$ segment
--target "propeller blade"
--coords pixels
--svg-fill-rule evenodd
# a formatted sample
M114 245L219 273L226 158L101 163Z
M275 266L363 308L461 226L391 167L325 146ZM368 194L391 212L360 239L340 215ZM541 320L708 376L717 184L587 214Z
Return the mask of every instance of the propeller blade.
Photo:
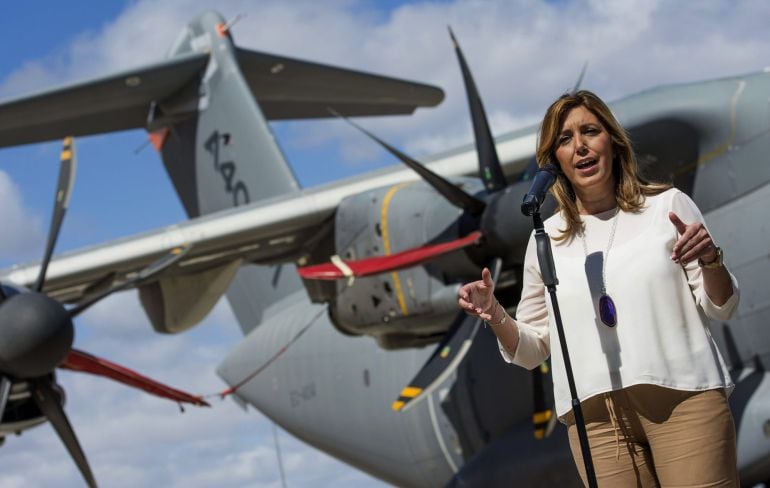
M366 276L393 271L417 265L453 251L469 246L478 242L482 236L481 231L475 231L462 238L443 243L423 246L407 250L399 253L383 256L379 256L357 260L343 261L336 256L332 257L332 262L296 268L302 279L333 280L345 278Z
M38 407L47 418L59 436L75 462L89 487L95 488L97 485L84 453L62 407L59 395L52 387L50 381L46 378L39 378L33 382L33 398Z
M163 384L120 365L79 350L73 349L64 361L59 367L63 369L88 373L109 378L129 386L143 390L150 394L182 403L187 403L198 406L211 406L202 398Z
M450 27L449 32L461 69L466 90L474 130L474 134L479 163L479 172L486 189L490 191L497 191L506 187L507 183L501 167L482 102L471 73L461 49Z
M467 193L449 181L445 179L414 159L392 146L349 119L333 110L329 109L332 114L341 118L362 132L376 142L393 155L416 172L430 185L453 205L475 215L482 213L486 205L486 203Z
M556 418L554 412L554 407L552 399L548 398L548 391L552 391L552 385L545 383L550 383L548 376L550 372L550 366L548 361L544 361L540 366L532 371L534 410L533 415L534 437L539 440L549 436L553 430Z
M189 252L191 246L188 245L175 248L165 255L143 269L130 279L123 282L86 299L79 303L68 311L71 318L75 317L99 301L105 298L115 292L128 288L153 276L177 262Z
M9 397L12 384L8 378L4 376L0 376L0 423L2 423L2 420L7 403Z
M478 318L469 316L461 311L440 344L436 348L433 353L414 378L400 392L398 397L392 404L392 410L404 413L418 403L453 372L465 356L482 321Z
M422 400L447 378L457 368L469 349L482 321L480 318L467 315L461 310L451 327L430 357L406 387L402 389L397 400L392 403L392 410L402 412L407 411ZM492 279L496 283L499 277L502 265L502 259L496 258L491 265Z
M72 191L76 169L76 163L74 143L72 137L65 137L60 159L60 169L54 206L45 252L42 260L39 274L33 290L38 292L42 291L46 273L59 233L63 219L67 209Z

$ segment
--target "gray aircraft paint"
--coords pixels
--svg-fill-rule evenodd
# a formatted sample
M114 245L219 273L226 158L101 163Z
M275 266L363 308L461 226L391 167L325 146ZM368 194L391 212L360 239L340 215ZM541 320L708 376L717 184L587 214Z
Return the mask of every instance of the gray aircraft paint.
M515 439L516 447L523 450L538 450L538 442L533 439L529 418L532 412L530 374L523 369L509 367L489 354L495 340L490 331L464 364L426 399L405 413L394 412L390 407L395 396L432 352L431 346L390 351L383 350L372 337L352 337L338 333L329 321L323 306L308 304L306 295L299 293L281 302L286 317L273 317L249 333L218 368L218 372L229 384L237 384L267 364L264 370L238 390L238 396L264 413L298 438L386 481L401 486L443 486L472 454L503 435L512 423L522 425L522 435ZM272 357L312 320L312 325L280 358L269 364ZM565 442L550 460L551 466L564 467ZM482 386L482 390L468 396L466 380L458 381L458 375ZM456 419L450 419L446 411L448 401L456 405ZM453 388L462 383L461 399ZM550 461L544 455L544 468ZM507 385L500 389L501 380ZM484 367L475 367L480 361Z
M410 486L442 485L458 468L460 476L469 475L462 466L495 473L486 482L505 484L522 477L521 463L492 463L492 457L478 457L490 451L534 454L545 445L532 441L529 420L531 405L529 377L523 370L502 365L493 346L478 339L465 362L428 400L399 415L389 410L390 403L431 352L431 347L385 352L369 337L348 337L338 333L322 312L310 329L281 356L239 390L239 397L257 406L296 436L377 477ZM738 353L730 360L746 365L741 378L758 377L742 407L738 431L739 465L745 484L768 479L770 399L764 367L770 355L770 343L766 329L770 307L766 283L770 265L766 211L770 206L770 167L766 159L770 152L768 99L770 74L761 74L658 88L620 100L611 107L630 132L642 162L652 173L665 176L674 171L676 184L689 192L703 211L717 242L724 246L728 265L740 281L743 297L736 317L727 324L735 339ZM285 317L262 317L262 326L254 330L263 309L247 288L236 294L231 289L229 298L241 311L237 318L248 335L219 368L221 375L233 385L274 357L298 329L324 307L309 304L302 291L274 305L289 314ZM319 189L326 199L322 203L301 192L282 200L286 207L300 212L301 229L311 228L318 208L328 216L344 197L410 178L400 169L387 169ZM533 155L534 127L496 138L509 177L518 173ZM434 170L445 175L469 174L474 170L468 146L435 157ZM222 189L214 186L205 190L195 181L196 205L212 210L217 205L225 206ZM78 264L101 251L118 250L117 244L108 244L70 256L73 271L59 271L53 261L50 274L77 275ZM174 229L149 235L146 241L158 246L175 235ZM553 458L522 469L547 470L561 460L554 452ZM501 400L499 374L509 374L510 396ZM259 203L227 215L258 215ZM130 239L119 244L133 250L140 241ZM511 410L506 413L482 411L496 406ZM713 335L725 347L718 323ZM209 224L211 228L227 217L218 214ZM282 158L275 157L270 164L286 166ZM253 124L261 128L259 106ZM206 161L197 157L198 172ZM484 383L488 377L495 378L496 384ZM185 62L200 63L198 57ZM496 358L487 364L482 358Z
M450 477L453 471L438 444L428 409L423 408L402 418L389 409L394 395L409 379L410 370L418 368L431 352L430 348L384 352L371 337L352 337L339 334L329 322L323 305L310 305L302 292L283 302L286 318L273 317L250 332L218 369L219 374L233 383L245 377L270 358L310 320L314 321L307 333L282 356L240 390L239 395L297 437L390 482L402 485L424 485ZM448 452L456 466L463 462L455 449ZM392 358L410 368L393 367Z
M764 284L770 271L769 245L766 212L770 205L770 166L765 161L769 150L767 94L770 90L770 76L763 73L745 77L658 88L622 100L612 105L612 109L633 136L642 164L649 166L650 173L665 177L675 172L674 181L689 191L702 210L717 242L725 246L728 264L745 292L736 317L728 323L741 345L740 356L747 363L758 357L767 360L770 349L766 327L770 305ZM766 378L748 401L739 426L739 467L745 483L757 482L767 476L767 460L770 453L769 427L770 405L762 393L768 387ZM332 434L339 444L326 437L323 446L312 436L303 436L305 422L290 415L281 417L282 425L307 441L383 479L395 481L359 457L357 449L349 449L346 455L340 452L340 446L347 445L349 434ZM374 412L393 397L386 395L380 399L361 394L354 402L356 408ZM408 468L401 467L398 483L403 485L428 486L444 483L420 481L418 474L408 478ZM245 395L249 401L258 406L268 401L265 391L247 386ZM341 415L338 405L328 405L323 421L317 417L322 410L314 410L314 422L328 422ZM402 369L401 377L406 378L419 367L396 360L388 363L390 368ZM494 480L497 484L516 477L512 470L500 469ZM313 354L307 349L314 347L312 341L298 341L296 355ZM378 454L384 458L399 454L387 443L378 447ZM485 402L495 402L495 391L489 390L481 393ZM511 428L528 423L527 416L521 415ZM508 445L524 445L523 433ZM465 428L449 422L450 433ZM335 382L330 378L325 387L333 391ZM410 459L423 459L420 455L410 452ZM714 336L723 348L721 333ZM385 422L384 411L376 422ZM283 366L291 369L291 361L286 361ZM439 446L432 446L434 454L440 451ZM351 360L345 363L350 368L355 362ZM742 228L748 222L754 223L748 228ZM222 367L223 376L231 380ZM315 385L323 390L322 382ZM429 439L429 432L421 432ZM288 370L282 377L289 378Z

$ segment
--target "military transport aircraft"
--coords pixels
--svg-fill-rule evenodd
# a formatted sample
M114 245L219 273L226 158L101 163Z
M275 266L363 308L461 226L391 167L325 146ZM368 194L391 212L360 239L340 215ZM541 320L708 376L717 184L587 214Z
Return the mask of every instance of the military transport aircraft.
M164 62L0 104L0 147L139 127L147 129L190 219L176 225L43 260L42 264L22 265L0 272L6 302L0 303L0 330L26 337L27 329L59 330L44 317L29 319L30 326L10 328L14 313L5 308L40 297L65 316L114 287L134 287L156 332L180 333L196 325L225 294L245 336L217 368L235 402L252 405L300 439L380 479L402 486L508 484L563 486L577 482L562 429L553 427L547 363L531 372L502 363L492 333L456 309L458 285L479 275L482 266L492 266L502 302L513 312L518 296L524 250L532 226L517 210L534 171L535 126L492 139L478 94L459 47L455 46L468 94L476 142L419 163L371 134L365 133L406 164L310 189L300 188L274 140L267 120L397 114L440 103L444 93L435 87L237 48L224 18L210 11L197 17L182 31ZM730 400L737 421L741 477L746 484L770 479L770 388L764 366L770 358L770 340L762 328L770 313L770 293L762 286L770 270L767 209L770 204L770 121L768 107L770 72L705 82L661 87L619 100L611 106L632 137L647 175L672 181L697 201L743 288L742 301L736 319L712 327L738 385ZM3 381L13 391L44 373L48 390L57 386L50 370L60 361L55 356L45 370L31 375L0 365ZM41 420L47 404L62 412L63 395L25 410L28 420ZM0 426L11 422L7 408Z

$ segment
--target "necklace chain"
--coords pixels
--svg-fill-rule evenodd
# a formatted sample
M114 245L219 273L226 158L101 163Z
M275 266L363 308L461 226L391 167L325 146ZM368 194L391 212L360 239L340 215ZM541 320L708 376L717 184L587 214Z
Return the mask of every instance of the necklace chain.
M613 217L613 222L607 246L602 263L602 272L601 291L602 295L606 295L606 287L605 270L607 266L608 256L614 240L615 233L617 226L618 217L620 208L616 206L616 211ZM585 223L582 231L581 229L580 235L585 256L588 257L588 253L587 244L585 236Z

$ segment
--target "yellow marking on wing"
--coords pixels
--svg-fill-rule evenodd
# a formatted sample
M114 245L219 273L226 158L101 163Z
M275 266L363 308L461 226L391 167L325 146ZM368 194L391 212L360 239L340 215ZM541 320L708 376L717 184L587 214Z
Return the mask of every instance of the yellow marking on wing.
M534 437L539 440L544 438L545 430L546 429L536 429L534 433Z
M396 192L409 183L402 183L393 186L389 189L384 198L381 209L381 217L380 226L382 235L384 251L386 256L391 254L387 216L390 202ZM400 280L397 272L391 272L391 277L394 284L394 289L396 296L402 315L407 316L408 312Z
M65 150L62 150L60 158L62 160L68 160L72 158L72 154L71 150L67 149L63 149Z
M676 176L686 173L691 170L728 151L733 144L736 130L737 120L737 103L741 94L744 89L746 84L745 80L739 80L737 88L731 100L730 115L730 127L727 140L722 144L698 158L698 160L683 167L674 172L675 177Z
M413 398L420 394L423 391L422 388L410 386L406 386L402 391L401 390L400 397L409 398Z
M544 423L550 420L552 416L552 412L551 410L547 410L545 411L537 412L533 414L533 422L536 424Z
M392 409L395 411L399 411L404 407L405 403L405 402L398 400L399 401L394 401L392 405Z

